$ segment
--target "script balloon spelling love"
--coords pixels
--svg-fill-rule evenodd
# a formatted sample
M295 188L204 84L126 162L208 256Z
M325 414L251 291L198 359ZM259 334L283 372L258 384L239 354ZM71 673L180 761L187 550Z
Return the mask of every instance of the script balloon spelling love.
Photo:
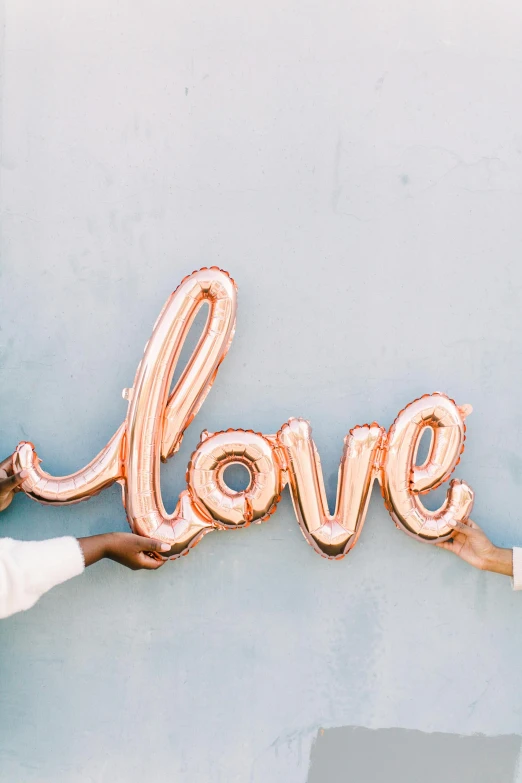
M341 559L354 547L362 530L374 480L379 482L386 507L396 525L409 535L433 543L449 537L457 522L467 520L473 505L473 491L464 481L452 480L444 503L436 512L426 509L420 498L447 480L459 462L465 443L465 417L472 411L469 405L459 406L443 393L427 394L404 407L387 433L378 423L354 427L346 436L339 471L335 514L329 513L319 455L307 420L292 418L274 435L232 429L216 433L204 431L189 463L186 476L187 484L172 515L165 511L160 489L160 465L178 450L184 434L204 402L234 337L237 302L237 285L226 272L216 267L201 269L186 277L167 301L156 322L131 389L123 390L129 406L126 418L104 448L86 467L68 476L55 477L43 471L33 443L21 442L14 453L14 469L28 471L21 489L39 503L62 505L86 500L117 481L123 487L123 502L132 531L170 543L170 557L185 555L210 531L237 529L267 520L275 512L285 485L289 485L296 516L305 538L318 553L329 559ZM171 393L170 387L181 350L195 316L205 303L209 306L207 321L195 350ZM224 470L231 464L241 464L247 468L251 479L245 491L233 491L224 480ZM418 445L426 428L432 430L428 456L422 465L416 465Z

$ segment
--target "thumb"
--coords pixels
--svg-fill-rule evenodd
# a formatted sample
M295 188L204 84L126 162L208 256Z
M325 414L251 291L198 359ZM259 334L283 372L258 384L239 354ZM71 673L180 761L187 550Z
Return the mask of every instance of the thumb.
M20 473L10 476L4 479L0 479L0 491L4 492L13 490L22 484L25 479L29 475L27 471L21 471Z
M471 527L470 521L456 521L454 525L454 530L455 530L464 535L468 535L473 532L476 528Z
M171 545L165 542L160 541L155 539L151 539L144 538L142 541L142 550L150 552L166 552L171 549Z

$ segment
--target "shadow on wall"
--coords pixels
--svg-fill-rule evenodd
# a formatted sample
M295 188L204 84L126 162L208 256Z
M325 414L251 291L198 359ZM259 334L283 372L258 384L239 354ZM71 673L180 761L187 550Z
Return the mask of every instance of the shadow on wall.
M438 733L424 733L419 731L394 728L390 729L372 730L359 727L341 727L319 731L312 748L307 783L518 783L517 763L521 747L521 737L517 735L489 736L480 735L468 736Z

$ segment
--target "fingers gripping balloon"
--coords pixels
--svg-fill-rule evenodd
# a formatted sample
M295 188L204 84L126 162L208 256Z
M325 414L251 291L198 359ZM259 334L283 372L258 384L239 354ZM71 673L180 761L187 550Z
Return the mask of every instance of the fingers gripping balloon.
M88 466L69 476L53 477L43 471L32 443L20 443L14 455L15 468L29 472L21 489L40 503L66 504L88 499L116 481L122 485L124 503L130 526L135 532L169 542L173 558L185 554L212 530L236 529L267 520L276 509L284 486L289 483L296 516L305 538L322 557L340 560L356 544L364 524L373 482L379 480L387 509L398 527L418 539L435 542L449 536L455 524L471 514L474 493L464 482L452 481L445 504L435 513L421 504L420 496L441 485L453 471L464 448L466 415L471 411L470 405L459 407L444 394L426 395L407 406L398 416L388 433L376 423L353 428L347 435L340 464L335 514L329 514L319 455L312 438L310 423L302 419L290 419L275 436L236 429L218 433L204 432L187 468L187 489L182 492L173 515L166 514L161 495L159 466L178 450L185 431L204 402L234 336L237 286L227 273L213 266L186 277L168 300L155 325L131 389L123 392L129 403L127 417L106 446ZM169 390L179 356L192 323L202 304L210 305L207 321L197 346L170 396ZM225 467L236 462L245 466L250 474L250 485L242 492L231 491L224 479ZM416 466L418 445L426 427L433 431L429 456L422 466Z

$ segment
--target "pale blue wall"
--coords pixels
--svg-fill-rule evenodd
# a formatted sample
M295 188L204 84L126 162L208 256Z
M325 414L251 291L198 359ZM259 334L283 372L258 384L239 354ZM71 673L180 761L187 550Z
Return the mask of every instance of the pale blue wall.
M1 451L9 453L21 438L34 441L47 469L56 474L80 468L102 447L125 415L121 389L130 384L160 306L186 273L216 263L233 274L240 291L237 335L210 396L164 475L164 493L171 506L183 486L184 467L202 428L247 427L273 433L290 414L311 419L332 501L343 437L352 425L374 419L388 427L404 404L423 393L441 389L476 409L469 421L467 449L457 473L476 489L475 517L500 544L522 544L521 482L522 128L522 9L514 0L478 5L459 0L418 4L412 0L223 2L3 0L1 180ZM127 572L107 562L45 596L37 607L0 624L0 779L9 783L164 783L305 783L312 739L319 727L354 725L487 735L522 733L522 595L511 593L508 579L481 573L396 531L375 488L363 536L351 556L338 564L323 560L303 541L286 494L275 517L261 527L207 537L188 557L153 574ZM44 508L19 497L0 521L1 534L29 539L127 528L118 490L113 488L87 504L65 509Z

